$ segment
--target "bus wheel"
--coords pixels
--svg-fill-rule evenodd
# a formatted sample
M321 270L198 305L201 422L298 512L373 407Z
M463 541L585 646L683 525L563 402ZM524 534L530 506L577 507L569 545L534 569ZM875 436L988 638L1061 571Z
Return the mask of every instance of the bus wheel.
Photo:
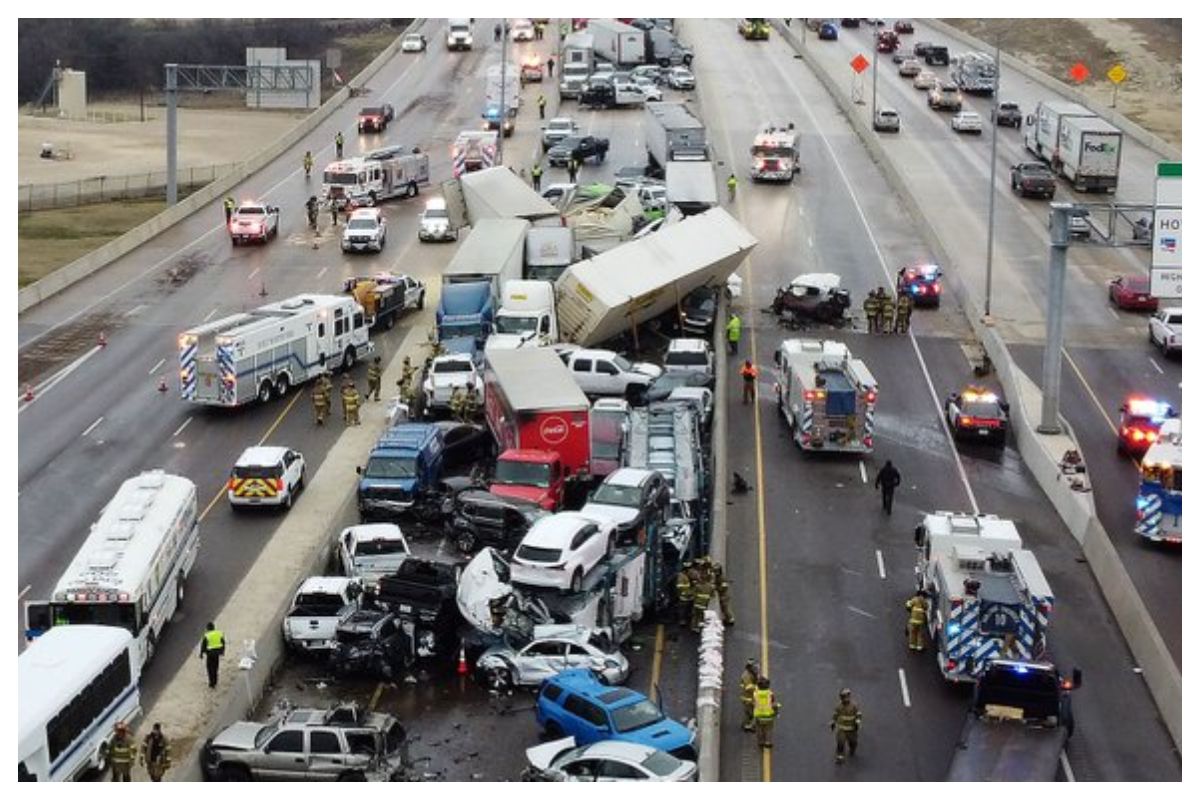
M153 631L149 631L146 642L146 656L145 661L148 662L152 659L156 649L157 643L157 634Z
M186 579L184 575L180 574L177 579L176 592L176 612L184 606L185 591L185 585Z
M414 198L418 196L419 192L419 188L416 182L410 182L408 186L408 194L410 198Z
M268 380L264 380L259 389L257 396L258 401L261 403L266 403L270 401L272 396L272 383Z
M342 367L345 372L348 372L352 369L356 362L356 349L352 346L347 348L344 354Z

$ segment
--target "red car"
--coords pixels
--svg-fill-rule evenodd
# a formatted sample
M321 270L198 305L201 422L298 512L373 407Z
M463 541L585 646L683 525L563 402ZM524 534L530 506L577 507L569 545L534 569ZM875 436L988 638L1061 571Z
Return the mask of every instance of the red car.
M1150 281L1147 275L1127 275L1114 278L1109 282L1109 300L1119 309L1125 310L1155 312L1158 307L1158 299L1150 295Z
M1166 419L1176 417L1177 413L1170 404L1142 396L1135 396L1127 399L1120 409L1120 416L1118 440L1118 451L1139 459L1158 438L1159 429Z
M915 306L926 305L936 307L940 306L940 298L942 291L941 279L942 271L939 266L932 264L925 264L902 268L898 271L896 287L898 293L908 293L912 298Z
M881 53L892 53L899 47L900 43L899 37L894 31L888 30L883 30L878 34L877 45L877 51Z
M894 32L898 34L910 34L914 33L914 28L913 23L909 20L905 20L898 20L894 23L893 28Z

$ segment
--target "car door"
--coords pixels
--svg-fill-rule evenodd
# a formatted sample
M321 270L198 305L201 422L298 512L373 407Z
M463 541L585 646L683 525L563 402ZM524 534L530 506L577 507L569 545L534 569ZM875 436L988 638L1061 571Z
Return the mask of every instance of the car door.
M625 390L625 377L614 363L607 359L596 358L595 365L596 393L623 395Z
M307 771L307 757L305 751L304 731L299 729L278 731L265 745L260 756L256 759L257 764L252 766L256 777L278 780L305 780Z
M307 780L323 781L336 780L347 768L345 749L338 733L334 731L317 729L308 731L309 743L309 754Z
M526 646L519 656L519 666L523 684L536 685L557 674L567 667L567 643L557 640L539 640Z
M599 761L599 772L597 780L603 782L621 782L635 780L648 780L650 776L638 767L612 758L608 758Z
M580 357L571 359L571 372L577 383L585 393L598 393L599 389L597 377L593 374L593 360L589 357L586 358Z
M293 491L300 481L303 468L303 461L298 452L288 450L284 455L284 470L285 478L289 491Z
M609 738L609 729L607 716L602 708L584 697L573 694L567 698L562 707L567 712L565 721L570 723L567 734L574 736L578 745L589 744Z
M567 668L590 668L592 656L586 648L577 643L569 642L566 646L565 660Z

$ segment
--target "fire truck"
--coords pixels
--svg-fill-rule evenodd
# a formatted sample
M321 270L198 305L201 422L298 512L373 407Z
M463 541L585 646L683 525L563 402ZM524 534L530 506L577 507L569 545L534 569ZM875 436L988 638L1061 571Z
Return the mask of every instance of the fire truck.
M1039 661L1045 656L1047 627L1054 601L1052 592L1033 552L1025 549L1014 522L993 515L937 511L926 515L916 529L917 554L917 589L925 592L929 603L927 619L929 637L935 646L938 667L947 681L974 682L993 659Z
M393 146L369 152L365 156L347 159L330 164L324 171L322 191L326 199L340 209L349 206L373 206L381 201L397 197L417 197L420 185L429 185L429 157L418 148Z
M788 129L769 127L756 135L751 150L752 161L750 173L754 181L782 181L791 182L799 169L797 136L794 130L794 125L789 124Z
M804 451L853 452L872 452L877 385L865 363L852 357L845 344L828 340L786 339L774 356L778 372L776 390L779 409L797 445Z
M452 146L452 169L453 177L458 178L464 173L478 171L493 166L496 160L498 141L498 132L493 130L471 131L461 131Z

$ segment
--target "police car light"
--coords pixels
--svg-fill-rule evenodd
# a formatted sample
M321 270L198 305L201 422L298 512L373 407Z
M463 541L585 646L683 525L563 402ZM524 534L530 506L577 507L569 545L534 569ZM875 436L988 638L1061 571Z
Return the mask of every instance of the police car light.
M1015 672L1023 675L1028 672L1028 668L1023 664L1020 664L1015 667Z
M1130 398L1127 402L1128 413L1132 415L1149 417L1159 423L1170 414L1171 407L1168 403L1147 398Z
M947 634L950 636L954 636L958 634L961 630L961 625L956 622L952 622L947 625Z

